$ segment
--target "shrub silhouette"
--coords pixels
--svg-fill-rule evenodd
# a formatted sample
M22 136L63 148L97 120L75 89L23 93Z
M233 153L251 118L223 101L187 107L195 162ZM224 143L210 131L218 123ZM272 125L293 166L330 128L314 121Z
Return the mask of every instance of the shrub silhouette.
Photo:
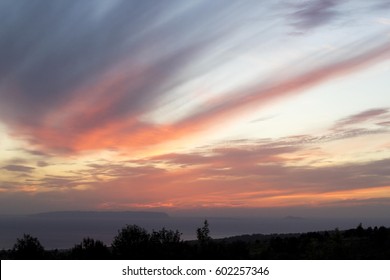
M71 249L71 251L70 255L71 259L84 259L89 260L106 259L110 258L110 253L107 246L102 243L104 242L97 240L95 240L91 238L87 237L88 238L84 238L82 242Z
M121 259L143 259L147 256L148 252L148 248L150 236L145 229L140 227L136 225L127 225L118 231L118 235L114 239L112 243L112 247L113 251L115 257Z
M149 250L151 254L150 257L155 258L172 259L181 256L184 248L184 244L181 238L181 234L178 230L174 231L163 228L158 231L153 231L150 235L150 239Z
M176 231L164 229L166 228L164 227L159 231L153 231L150 238L153 243L166 244L172 244L179 243L181 240L181 235L182 235L177 229Z
M44 248L39 241L38 238L32 237L32 236L28 234L24 234L22 238L18 238L14 246L13 245L12 254L14 259L29 259L27 260L36 259L43 259L45 255L45 251Z

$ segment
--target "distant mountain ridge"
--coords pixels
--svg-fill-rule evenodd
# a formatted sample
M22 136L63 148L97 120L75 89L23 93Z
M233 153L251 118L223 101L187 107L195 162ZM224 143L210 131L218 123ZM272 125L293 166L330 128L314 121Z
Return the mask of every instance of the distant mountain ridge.
M285 220L301 220L305 219L305 218L297 216L290 216L292 215L284 217Z
M31 217L52 218L63 218L68 219L66 218L94 219L104 218L117 219L165 219L169 218L169 214L162 212L135 211L56 211L52 212L44 212L30 215Z

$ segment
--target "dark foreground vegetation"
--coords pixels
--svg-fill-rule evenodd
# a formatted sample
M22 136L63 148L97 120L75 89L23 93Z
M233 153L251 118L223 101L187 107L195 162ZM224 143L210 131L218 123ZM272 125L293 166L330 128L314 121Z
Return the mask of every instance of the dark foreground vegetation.
M180 231L168 230L164 228L158 231L148 232L144 229L136 225L128 225L119 230L110 247L106 246L103 242L89 238L84 238L81 243L68 250L45 250L38 239L27 234L17 240L12 250L0 250L0 259L74 259L78 260L87 259L91 260L96 259L204 259L315 259L390 259L390 228L378 227L364 229L361 224L357 228L342 231L338 230L297 234L285 234L263 235L259 234L239 236L222 239L211 239L208 222L206 220L203 226L197 229L197 240L191 241L182 241Z

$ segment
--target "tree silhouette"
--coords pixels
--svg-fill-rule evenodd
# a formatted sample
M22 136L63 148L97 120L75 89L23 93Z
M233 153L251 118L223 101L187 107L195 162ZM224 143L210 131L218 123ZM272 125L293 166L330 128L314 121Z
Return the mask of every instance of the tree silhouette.
M91 238L87 237L88 238L84 238L82 242L71 249L71 253L70 254L72 259L85 259L90 260L103 259L107 259L110 257L110 253L107 246L103 244L103 242L99 240L95 240Z
M218 247L216 243L214 243L209 235L210 233L209 225L207 220L204 220L203 226L201 228L197 228L196 232L197 236L198 243L197 246L197 258L201 259L208 258L216 258L216 256L220 250L221 249L216 247Z
M197 228L196 233L197 233L197 237L198 241L202 244L204 244L208 243L211 239L211 237L209 235L210 231L209 229L209 225L207 220L205 220L204 223L203 227L199 228Z
M157 258L170 259L176 258L181 255L184 248L183 243L181 239L181 234L178 230L174 231L172 230L168 230L163 227L160 231L153 231L150 236L150 246L149 248L151 252L153 258Z
M150 237L151 241L151 242L155 243L164 244L168 244L179 243L181 240L181 234L177 229L176 231L164 229L166 228L164 227L159 231L153 231Z
M136 225L127 225L118 231L118 235L114 239L112 243L112 247L114 255L118 258L132 259L136 259L145 258L148 253L148 248L150 236L145 229L140 227Z
M18 238L14 246L13 247L12 252L13 258L18 259L40 259L44 258L45 251L44 248L39 241L38 238L32 237L32 236L28 234L24 234L22 238Z

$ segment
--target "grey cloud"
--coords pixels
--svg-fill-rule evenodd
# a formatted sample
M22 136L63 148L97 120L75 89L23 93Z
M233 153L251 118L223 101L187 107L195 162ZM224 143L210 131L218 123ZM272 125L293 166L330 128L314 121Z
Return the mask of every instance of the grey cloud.
M236 147L226 146L220 147L216 146L209 150L206 149L199 153L194 153L182 154L176 153L161 155L149 159L152 161L161 161L182 166L182 167L200 165L209 165L216 168L227 167L231 165L241 165L246 166L263 162L264 161L270 162L279 161L277 157L285 153L291 153L300 149L301 148L295 146L279 145L276 143L264 143L260 144L251 142L241 146Z
M338 121L336 125L336 127L349 125L363 122L369 120L375 119L388 113L389 113L389 109L387 108L374 108L376 109L372 109L355 114L342 119Z
M390 127L390 121L386 121L384 122L380 122L376 123L377 125L386 127Z
M134 42L134 34L139 35L144 30L144 26L152 19L158 19L159 4L152 5L146 1L122 1L103 18L95 19L93 15L94 6L101 3L73 1L20 1L16 4L12 1L5 1L1 17L3 21L1 32L2 36L0 57L2 62L0 69L1 76L8 78L1 83L16 82L19 90L18 97L10 91L2 92L2 94L14 108L25 109L26 113L33 111L38 115L45 112L49 106L58 104L68 98L67 93L98 73L122 59L124 54L128 56L134 56L143 47Z
M80 178L76 178L71 176L50 176L46 175L43 179L38 180L40 185L51 188L71 188L76 186L82 183Z
M377 0L373 1L368 2L372 5L373 9L382 11L388 9L390 9L390 1L386 0Z
M96 164L92 163L87 165L90 169L86 169L80 172L86 175L104 175L117 178L122 177L127 177L145 175L149 175L160 174L166 171L160 168L154 167L151 163L147 164L131 166L126 165L126 163L112 163L108 162L103 164Z
M306 165L300 166L286 165L286 162L261 162L260 158L257 158L258 163L248 156L248 158L241 158L241 160L236 162L230 162L227 169L221 169L210 160L211 165L206 165L197 171L196 176L200 175L206 178L215 178L219 185L222 184L226 187L226 183L217 178L233 176L237 181L229 181L233 188L237 188L239 185L244 184L248 187L259 182L259 188L252 187L252 190L262 190L262 185L283 191L284 194L290 193L305 192L322 193L336 191L388 186L390 181L390 159L386 159L361 163L349 163L341 165L335 165L323 167L318 167Z
M357 137L365 135L386 134L390 132L387 128L389 122L384 121L378 122L380 120L385 120L389 118L389 110L386 108L380 108L378 109L371 109L351 115L336 121L334 125L328 129L328 131L322 135L317 136L309 135L299 135L286 137L278 140L277 142L283 144L294 145L317 144L333 141ZM365 123L377 125L379 127L368 128L364 127Z
M362 163L351 163L327 167L304 167L292 168L289 172L289 177L291 181L290 185L292 188L302 186L307 190L315 191L321 193L342 190L351 190L355 189L387 186L390 181L390 159L383 159L385 160L380 160Z
M50 165L50 164L44 161L39 161L35 164L39 167L45 167Z
M24 172L28 173L32 172L35 168L33 167L21 165L15 165L11 164L3 167L3 169L8 170L6 171L17 172Z
M42 151L35 150L23 149L19 149L22 151L29 154L34 156L45 157L49 157L51 156L50 153L49 153Z
M300 29L304 30L314 28L329 22L335 18L339 13L334 9L337 5L337 1L329 0L317 0L315 1L307 1L294 5L296 10L291 14L292 25Z
M1 82L0 96L4 101L1 106L1 116L11 122L21 122L32 125L39 124L47 112L74 97L69 95L75 90L88 83L92 83L108 70L128 61L127 67L136 71L146 67L147 72L141 74L146 81L127 80L127 94L120 100L112 104L107 112L102 112L98 119L88 121L99 123L109 118L116 118L130 113L137 115L143 110L154 106L156 102L169 88L183 81L179 73L184 73L190 62L194 62L199 54L231 31L229 23L221 23L232 11L230 5L215 4L208 8L204 3L192 4L175 1L117 1L105 12L97 16L97 8L108 4L103 2L74 1L55 1L41 0L31 2L22 0L17 3L13 1L3 1L0 13L0 33L2 39L0 43L0 70ZM85 126L94 125L86 121ZM209 28L210 24L217 29Z
M315 148L320 149L319 144L346 138L357 137L365 134L384 133L384 131L357 130L359 131L345 131L335 134L331 131L320 137L304 135L278 139L264 139L257 141L240 140L235 142L235 146L209 147L199 151L186 154L169 154L151 158L150 163L162 161L184 167L196 168L193 174L189 171L186 180L195 182L190 185L195 187L201 184L197 179L202 178L215 181L215 185L222 185L225 190L229 189L233 192L237 191L237 186L244 185L248 189L261 191L263 184L269 188L282 190L284 194L295 193L300 191L318 193L365 188L388 186L390 182L390 159L386 159L363 162L353 162L335 165L318 167L301 162L305 159L300 156L294 157L294 153ZM290 159L283 157L283 154L291 154ZM232 178L228 182L223 178ZM361 116L366 114L355 114Z
M23 158L14 158L8 161L11 164L22 165L27 163L27 160Z
M114 21L114 14L98 21L93 21L91 11L96 3L91 3L75 1L19 1L17 6L12 0L3 10L2 18L8 24L3 24L1 54L2 65L0 73L17 82L21 92L18 99L13 98L14 94L10 92L3 93L8 100L12 101L14 106L25 109L29 112L33 109L38 116L50 106L65 100L67 91L85 81L87 77L107 66L119 52L124 43L114 36L123 35L123 17L119 15ZM136 17L128 13L128 20L133 22Z
M0 188L2 189L11 190L15 188L16 187L15 183L11 182L8 182L3 180L1 181L0 182Z
M165 162L183 166L189 166L194 165L205 164L209 163L212 158L205 155L193 153L184 154L174 153L170 153L172 154L167 154L156 156L149 159L152 161L157 162L162 161L160 162Z
M336 201L325 203L322 205L327 206L341 206L346 205L344 206L359 205L365 205L365 207L376 207L380 208L384 206L389 206L390 204L390 198L372 198L368 199L348 199ZM388 212L389 211L385 211L384 213Z
M49 189L58 190L58 189L67 190L71 190L76 187L82 185L87 185L92 183L93 182L86 177L69 175L59 176L61 175L53 175L47 174L41 178L34 178L26 179L25 182L26 183L30 185L37 186Z

